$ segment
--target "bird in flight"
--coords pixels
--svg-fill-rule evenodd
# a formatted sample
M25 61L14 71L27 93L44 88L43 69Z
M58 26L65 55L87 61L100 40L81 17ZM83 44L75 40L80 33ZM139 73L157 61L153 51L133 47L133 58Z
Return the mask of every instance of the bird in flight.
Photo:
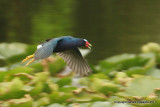
M81 53L78 48L78 47L83 46L87 47L87 48L91 49L92 45L85 39L77 38L75 38L71 36L64 36L60 37L51 39L48 39L44 42L37 46L37 48L36 52L32 55L27 56L22 62L24 63L25 62L30 59L31 59L26 65L26 66L35 61L36 60L43 59L48 57L53 53L55 53L63 58L67 65L74 71L82 76L87 76L90 72L91 74L92 70L81 54Z

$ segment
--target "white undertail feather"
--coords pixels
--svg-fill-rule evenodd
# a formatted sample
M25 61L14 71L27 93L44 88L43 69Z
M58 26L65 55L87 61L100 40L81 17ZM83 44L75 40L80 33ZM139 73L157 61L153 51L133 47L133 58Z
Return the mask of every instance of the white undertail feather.
M42 46L42 44L41 44L37 46L37 49L40 49Z

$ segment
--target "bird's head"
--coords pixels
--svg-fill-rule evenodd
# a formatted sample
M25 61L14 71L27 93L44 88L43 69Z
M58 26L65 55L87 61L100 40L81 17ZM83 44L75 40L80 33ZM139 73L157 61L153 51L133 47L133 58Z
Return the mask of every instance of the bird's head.
M90 49L91 49L92 45L85 39L79 38L74 38L70 36L67 36L63 37L63 40L65 40L65 44L67 45L79 47L82 46L84 46Z
M85 43L85 46L90 49L91 49L92 45L85 39L83 39Z

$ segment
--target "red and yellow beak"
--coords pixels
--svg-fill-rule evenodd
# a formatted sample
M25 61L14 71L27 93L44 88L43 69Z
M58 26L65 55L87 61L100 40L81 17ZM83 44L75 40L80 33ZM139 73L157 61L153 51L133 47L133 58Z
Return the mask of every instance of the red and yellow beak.
M91 49L92 46L87 40L85 46L90 49Z

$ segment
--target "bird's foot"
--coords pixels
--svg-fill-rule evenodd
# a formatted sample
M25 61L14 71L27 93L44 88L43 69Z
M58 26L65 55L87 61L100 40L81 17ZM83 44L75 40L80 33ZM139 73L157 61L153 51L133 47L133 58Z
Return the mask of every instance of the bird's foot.
M27 66L36 60L34 58L30 60L25 66Z
M33 55L30 55L25 58L22 62L23 63L30 59L34 57L34 53Z
M25 58L22 62L23 63L29 60L30 58L31 60L32 61L30 61L24 66L27 66L31 63L35 61L35 60L33 57L34 57L34 53L33 55L30 55ZM33 58L32 60L31 57L32 58Z

